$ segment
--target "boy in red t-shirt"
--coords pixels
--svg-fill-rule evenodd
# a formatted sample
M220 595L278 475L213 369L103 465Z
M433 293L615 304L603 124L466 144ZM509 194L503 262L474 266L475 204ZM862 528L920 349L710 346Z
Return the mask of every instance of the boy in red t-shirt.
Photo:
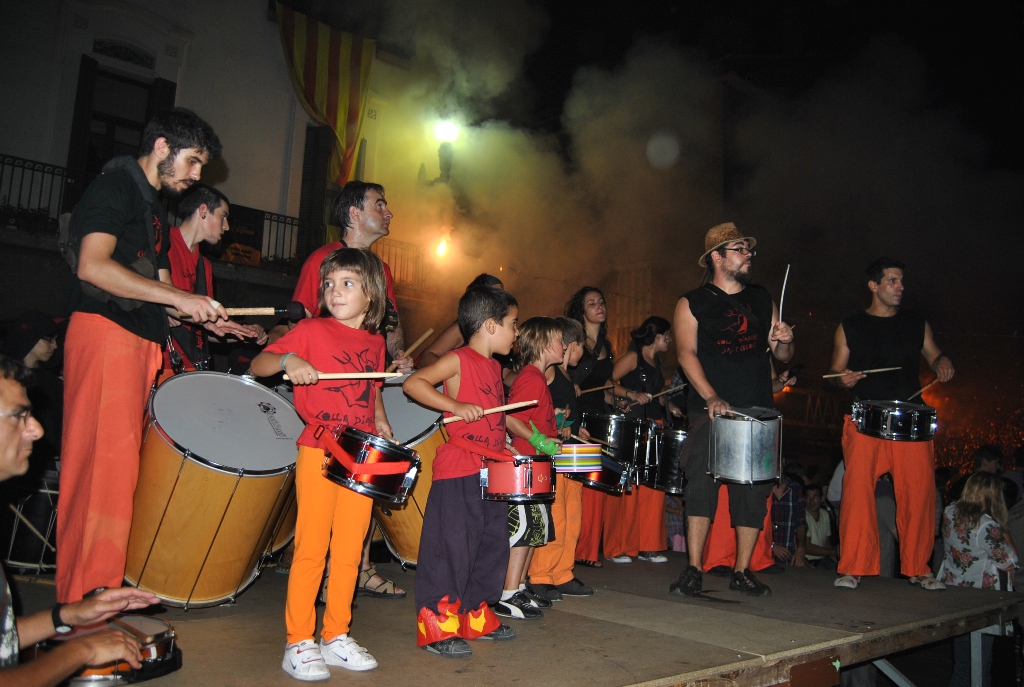
M380 372L384 366L384 339L376 333L384 315L386 288L381 260L368 251L345 248L333 252L321 265L320 303L331 315L304 320L252 360L252 371L259 376L270 376L283 370L295 386L295 407L307 425L299 439L295 483L298 507L294 556L289 578L286 605L287 644L281 667L292 677L305 681L330 679L329 665L360 671L377 668L377 661L348 634L351 622L351 606L359 568L363 539L370 522L372 500L322 477L325 453L316 431L336 431L347 426L383 436L392 435L377 383L366 380L320 382L318 372ZM314 640L317 619L315 605L329 550L332 568L327 587L327 603L319 645Z
M438 447L433 465L433 479L424 514L415 582L418 646L437 655L453 658L467 657L473 653L466 639L512 640L516 631L500 622L489 605L498 602L508 561L507 504L482 499L480 487L481 457L505 451L505 414L484 414L485 409L503 405L504 399L500 365L491 355L508 354L516 337L518 310L516 299L506 292L480 285L467 290L459 302L458 323L468 344L444 355L434 363L413 373L402 387L416 401L464 420L448 424L449 442ZM443 381L444 393L434 389Z

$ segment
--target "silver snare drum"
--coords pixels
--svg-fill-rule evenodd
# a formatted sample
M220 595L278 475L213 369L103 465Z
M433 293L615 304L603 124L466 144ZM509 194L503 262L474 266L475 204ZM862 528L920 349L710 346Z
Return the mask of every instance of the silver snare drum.
M717 416L711 421L709 473L719 480L747 484L775 480L781 476L781 436L782 414L774 410L759 407L747 408L737 408L733 409L749 417L739 415Z
M894 441L929 441L933 439L937 428L936 409L929 406L900 401L867 401L854 401L852 413L852 420L856 425L859 432L866 435Z

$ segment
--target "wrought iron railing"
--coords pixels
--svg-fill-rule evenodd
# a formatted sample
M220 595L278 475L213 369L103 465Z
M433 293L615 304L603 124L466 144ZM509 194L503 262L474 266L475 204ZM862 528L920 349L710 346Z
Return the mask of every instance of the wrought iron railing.
M59 224L59 216L66 185L70 183L63 167L7 155L0 155L0 225L57 235Z
M423 291L430 290L435 284L435 271L429 268L421 245L384 238L374 242L371 250L390 266L396 287Z

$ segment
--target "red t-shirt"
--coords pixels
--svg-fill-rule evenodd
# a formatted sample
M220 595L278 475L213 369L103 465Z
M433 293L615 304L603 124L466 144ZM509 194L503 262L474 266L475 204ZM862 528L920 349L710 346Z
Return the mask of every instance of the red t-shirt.
M384 339L365 330L351 328L330 317L305 319L263 351L277 354L294 353L312 364L320 372L359 372L382 371L384 367ZM332 431L348 426L371 433L376 433L375 402L379 380L322 380L314 385L294 385L294 404L300 416L307 424L297 443L308 447L324 448L314 436L316 426L323 426Z
M500 362L492 358L486 358L467 345L450 352L460 359L460 384L456 401L475 404L485 409L493 408L504 404L504 388L502 383ZM449 436L479 444L491 450L501 451L505 444L505 418L503 413L494 413L472 423L460 421L446 425ZM479 473L481 466L481 456L446 443L437 448L433 469L433 480L459 478ZM451 417L452 413L445 413L445 417Z
M537 400L537 405L524 408L510 414L528 425L531 420L539 431L549 437L556 437L557 427L553 402L544 373L532 365L527 365L519 373L510 390L508 403ZM538 452L524 439L514 435L513 445L517 451L525 455L534 455Z
M187 246L179 227L170 227L169 255L171 278L174 286L190 293L196 293L197 272L198 260L203 259L207 295L213 298L213 272L211 263L208 259L200 255L198 245L191 250ZM195 369L187 355L181 354L185 371L191 371ZM171 369L169 353L166 347L162 350L164 359L163 369ZM196 336L201 336L203 331L200 327L190 327Z
M301 269L292 300L301 302L308 311L315 317L319 316L317 305L319 300L320 272L322 263L327 256L335 250L346 247L342 241L336 241L323 246L310 254ZM397 311L397 301L394 290L394 282L391 270L387 263L383 263L388 298Z

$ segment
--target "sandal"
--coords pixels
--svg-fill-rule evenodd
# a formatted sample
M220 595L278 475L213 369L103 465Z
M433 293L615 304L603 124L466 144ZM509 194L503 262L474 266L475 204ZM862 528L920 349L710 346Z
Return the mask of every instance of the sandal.
M593 561L581 559L575 559L575 564L582 565L588 567L596 568L600 568L604 567L603 562L599 561Z
M406 596L406 591L396 592L396 588L394 582L386 579L381 576L382 582L375 587L369 586L370 580L379 575L374 567L359 572L356 591L356 596L370 596L376 598L383 598L400 599Z
M908 581L913 585L917 585L926 590L931 591L938 591L945 590L946 586L943 582L939 581L931 572L925 575L910 577Z

